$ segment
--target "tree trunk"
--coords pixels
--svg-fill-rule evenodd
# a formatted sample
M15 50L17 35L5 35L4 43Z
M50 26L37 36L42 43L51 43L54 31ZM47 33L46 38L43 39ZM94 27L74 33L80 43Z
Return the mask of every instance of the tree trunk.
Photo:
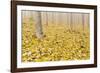
M48 25L48 12L46 12L46 25Z
M52 24L54 24L54 13L52 11Z
M72 31L73 29L73 15L72 14L74 13L70 13L70 27Z
M83 29L84 32L85 23L84 16L84 12L82 15L82 19Z
M41 21L41 12L37 11L36 10L35 17L35 27L36 37L40 39L43 38L42 24Z

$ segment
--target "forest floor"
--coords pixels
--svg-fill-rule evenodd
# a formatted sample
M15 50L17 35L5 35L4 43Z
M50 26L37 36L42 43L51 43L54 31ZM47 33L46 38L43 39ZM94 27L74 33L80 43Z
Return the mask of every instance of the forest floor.
M29 24L25 23L23 23L22 32L22 62L37 62L52 61L56 61L73 60L86 60L90 58L90 50L89 48L90 44L89 40L90 42L89 33L89 29L84 31L84 32L81 30L74 31L70 31L68 27L64 25L56 25L52 24L45 26L47 25L43 25L43 33L45 36L41 40L37 38L36 39L35 33L35 29L33 23L30 22Z

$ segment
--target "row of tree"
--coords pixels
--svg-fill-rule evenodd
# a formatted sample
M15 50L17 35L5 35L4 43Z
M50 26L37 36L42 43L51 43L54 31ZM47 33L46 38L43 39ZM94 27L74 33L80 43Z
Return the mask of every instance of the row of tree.
M23 18L27 19L26 23L27 22L29 22L31 18L33 21L34 23L35 21L36 35L38 38L42 38L43 37L42 26L43 25L52 25L50 24L55 25L65 25L69 26L71 30L74 30L81 26L84 31L86 29L84 28L89 28L89 14L87 13L82 13L68 12L65 13L61 12L47 12L33 11L22 11Z

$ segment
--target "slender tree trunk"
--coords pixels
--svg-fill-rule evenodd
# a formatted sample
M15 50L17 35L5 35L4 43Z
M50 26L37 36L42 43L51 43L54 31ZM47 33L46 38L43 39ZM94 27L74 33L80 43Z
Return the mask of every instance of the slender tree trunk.
M33 11L30 11L30 19L34 18L33 17Z
M35 27L36 37L40 39L43 37L42 25L41 20L41 12L37 11L35 14Z
M70 27L72 31L73 29L73 17L71 12L70 14Z
M83 32L84 30L85 25L84 22L85 24L84 14L83 12L82 16L82 20Z
M46 25L48 25L48 12L46 12Z
M91 14L88 14L88 24L87 22L88 28L90 28L90 19L89 15Z
M57 12L54 12L54 25L57 25Z
M58 14L59 20L58 18L59 22L59 25L63 24L62 23L61 17L61 13Z
M54 24L54 13L52 11L52 24Z

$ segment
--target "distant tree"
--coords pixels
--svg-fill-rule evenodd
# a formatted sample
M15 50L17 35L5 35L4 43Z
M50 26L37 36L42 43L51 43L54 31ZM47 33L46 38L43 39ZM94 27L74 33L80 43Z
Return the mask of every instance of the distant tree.
M52 12L52 24L54 24L54 12Z
M70 16L70 27L72 31L73 29L73 14L72 16L73 13L71 11Z
M34 16L34 12L32 11L30 11L30 21L33 21Z
M54 19L53 17L54 21L54 24L57 25L57 12L54 12Z
M68 25L68 19L69 21L68 17L68 13L66 13L65 16L66 16L65 20L65 24Z
M48 25L48 12L46 12L46 25Z
M82 15L82 24L83 30L84 32L85 22L85 17L83 12Z
M61 13L58 13L58 18L60 26L62 24Z
M41 21L41 12L40 11L36 11L35 14L35 27L36 37L40 39L43 38L42 24Z
M90 17L89 19L89 14L87 14L87 21L88 29L90 27L89 23Z

